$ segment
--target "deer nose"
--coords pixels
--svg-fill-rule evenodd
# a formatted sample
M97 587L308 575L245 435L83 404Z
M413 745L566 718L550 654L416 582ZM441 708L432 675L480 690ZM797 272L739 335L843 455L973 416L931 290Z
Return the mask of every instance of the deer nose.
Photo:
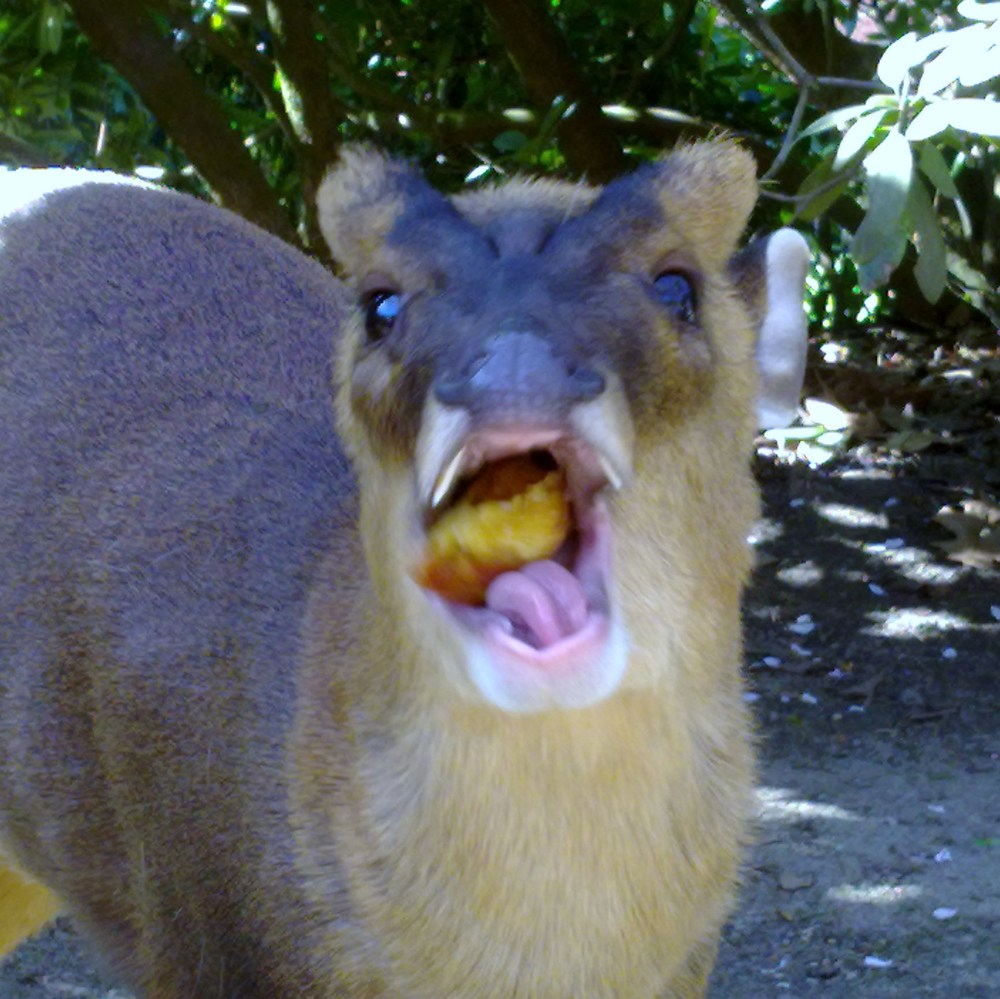
M605 379L597 370L563 353L547 339L530 332L502 332L488 339L472 358L466 359L458 369L446 372L435 382L434 391L438 400L447 405L467 407L472 410L513 411L526 408L561 409L596 398L605 390Z

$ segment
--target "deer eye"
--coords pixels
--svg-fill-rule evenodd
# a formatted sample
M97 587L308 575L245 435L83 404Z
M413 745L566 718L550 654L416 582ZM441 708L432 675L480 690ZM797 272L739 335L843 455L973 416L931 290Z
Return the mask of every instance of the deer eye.
M365 327L369 340L373 342L381 339L387 335L393 327L402 307L402 299L399 294L387 289L377 289L365 294L362 299L362 303L365 313Z
M665 271L654 280L654 289L659 300L673 315L675 319L690 325L697 325L696 296L692 282L686 275L678 271Z

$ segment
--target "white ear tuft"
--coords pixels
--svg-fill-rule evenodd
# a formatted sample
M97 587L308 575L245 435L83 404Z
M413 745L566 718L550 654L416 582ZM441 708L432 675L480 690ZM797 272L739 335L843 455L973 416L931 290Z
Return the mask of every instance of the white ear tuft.
M810 261L810 253L805 240L798 232L785 228L772 233L767 243L765 269L767 292L767 308L759 333L757 348L759 383L757 407L759 425L764 429L789 426L795 419L805 370L808 340L807 324L803 306L803 288Z

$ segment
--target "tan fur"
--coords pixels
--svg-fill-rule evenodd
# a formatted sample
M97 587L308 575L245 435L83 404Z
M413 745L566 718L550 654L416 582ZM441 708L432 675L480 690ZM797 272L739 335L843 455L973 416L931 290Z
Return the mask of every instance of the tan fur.
M7 620L55 622L22 662L0 638L13 666L0 679L0 755L22 763L0 768L0 838L20 864L58 892L130 985L153 999L290 996L407 999L696 999L703 994L732 896L751 809L752 746L740 678L739 596L750 565L744 536L758 506L746 459L753 433L755 328L726 268L755 196L751 159L725 141L684 149L641 183L666 220L653 227L623 199L623 238L579 265L588 280L551 304L574 338L616 336L614 302L625 302L643 339L644 371L605 369L607 388L597 401L576 404L567 418L575 434L598 443L623 471L623 490L607 497L613 528L612 614L629 642L626 672L610 694L587 707L511 712L488 702L470 678L461 634L408 575L423 538L415 466L475 425L473 416L438 417L401 346L367 343L363 315L310 264L214 210L184 202L194 224L248 241L261 285L305 289L274 304L288 339L244 344L223 311L209 348L194 305L178 304L186 323L171 364L196 360L177 405L210 387L195 414L145 434L143 419L174 412L170 401L145 407L143 381L159 354L131 363L137 384L115 380L124 429L115 429L117 401L67 460L98 461L50 526L27 500L10 514L39 521ZM396 163L371 152L351 151L324 187L319 205L325 231L354 291L391 286L418 303L476 275L461 249L465 224L492 236L501 261L547 243L566 221L619 210L598 191L561 184L515 184L454 199L463 222ZM701 335L678 334L638 284L679 263L698 273ZM359 481L359 506L317 412L325 386L310 344L337 324L336 420ZM44 902L4 937L8 944L48 915ZM121 358L138 342L134 330L111 342ZM36 899L21 881L8 881L21 901ZM591 344L603 359L630 347ZM505 220L524 212L525 228L504 229ZM84 407L89 389L63 388ZM561 260L589 250L569 242ZM159 336L171 319L147 318ZM65 349L41 339L43 357ZM501 315L534 300L516 297Z

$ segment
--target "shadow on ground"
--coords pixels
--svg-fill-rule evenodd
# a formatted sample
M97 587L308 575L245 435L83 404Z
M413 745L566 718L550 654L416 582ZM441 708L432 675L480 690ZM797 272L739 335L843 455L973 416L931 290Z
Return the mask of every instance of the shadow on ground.
M760 999L770 996L995 998L1000 989L1000 571L970 569L948 560L935 545L949 534L930 520L941 506L975 496L996 502L1000 463L977 464L966 455L932 451L906 460L860 452L830 471L771 461L760 464L766 514L755 535L760 560L746 603L748 683L760 720L762 757L760 836L748 864L740 908L727 927L711 999Z

